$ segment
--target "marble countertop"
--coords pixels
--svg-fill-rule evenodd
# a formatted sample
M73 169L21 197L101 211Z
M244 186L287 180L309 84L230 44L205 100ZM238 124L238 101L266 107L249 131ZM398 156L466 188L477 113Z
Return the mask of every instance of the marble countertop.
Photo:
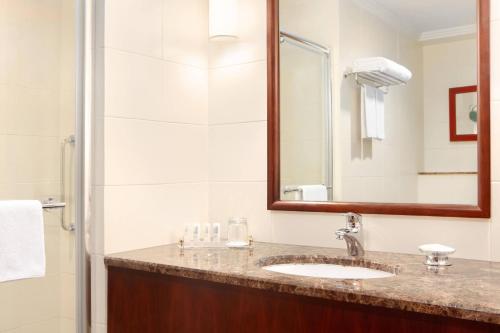
M175 244L144 249L110 255L105 258L105 265L235 285L346 302L384 307L450 317L500 324L500 263L451 258L452 266L435 270L428 269L423 263L424 256L378 252L367 252L362 261L346 257L346 250L338 249L264 243L255 243L251 249L181 249ZM375 268L395 273L393 277L379 279L359 280L341 280L293 276L262 270L262 265L292 261L344 263Z

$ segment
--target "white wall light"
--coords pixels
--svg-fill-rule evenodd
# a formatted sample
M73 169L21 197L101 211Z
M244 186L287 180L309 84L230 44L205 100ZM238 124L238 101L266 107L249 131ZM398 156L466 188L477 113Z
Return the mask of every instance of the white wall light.
M209 0L209 38L212 40L232 40L238 38L238 0Z

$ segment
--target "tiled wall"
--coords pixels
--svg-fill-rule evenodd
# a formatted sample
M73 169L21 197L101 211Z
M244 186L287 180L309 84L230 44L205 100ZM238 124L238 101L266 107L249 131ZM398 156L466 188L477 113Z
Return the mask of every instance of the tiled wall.
M206 219L224 222L231 214L249 217L251 232L256 240L300 244L339 247L345 246L333 238L334 230L344 225L344 218L335 214L266 211L266 0L240 0L241 37L237 42L225 43L207 42L207 0L97 0L96 92L96 179L93 200L96 204L97 222L94 227L93 284L93 327L97 333L106 330L106 296L105 271L102 260L105 253L171 242L175 240L174 230L184 223ZM500 106L500 78L499 47L494 45L493 99L493 152L494 165L493 202L495 207L492 223L484 220L390 216L365 216L368 249L413 253L420 243L433 241L456 245L460 257L500 260L500 234L500 207L494 203L500 196L500 155L494 152L500 150ZM500 3L494 1L493 40L500 37ZM199 78L207 76L208 87ZM199 102L208 98L208 103Z
M58 198L60 193L60 140L74 131L74 99L73 95L74 73L73 0L22 1L12 0L0 0L0 200ZM60 227L60 211L44 212L47 270L45 278L9 282L0 284L0 332L18 333L23 332L74 332L74 236ZM72 196L66 198L69 205L66 217L72 222ZM74 170L75 164L67 163L68 171ZM68 192L75 189L68 186Z
M94 231L95 239L93 253L93 324L95 331L104 330L106 322L105 309L106 288L103 254L175 242L184 224L208 220L208 185L207 181L208 147L208 69L207 65L208 39L208 2L204 0L96 0L96 26L95 137L95 162L94 200L97 219Z
M476 67L477 61L477 39L472 36L470 38L440 43L433 43L423 46L424 100L424 128L425 132L424 141L424 172L454 172L463 171L468 172L477 170L477 142L450 142L449 135L449 113L448 88L453 87L469 86L477 83L477 71ZM450 54L460 54L460 57L450 57Z
M339 32L339 42L332 47L339 50L339 65L334 68L337 81L335 99L341 102L335 117L338 122L335 141L339 143L337 147L336 158L341 160L336 169L337 176L334 185L341 188L340 201L387 202L417 202L417 173L422 167L422 128L423 120L421 96L422 92L422 62L421 49L414 34L407 33L405 24L392 17L387 13L376 15L356 1L339 1L339 20L337 25ZM381 140L361 140L360 89L353 78L344 79L343 75L353 64L356 59L373 56L382 56L393 60L408 68L414 75L405 87L390 87L388 93L384 97L385 138Z

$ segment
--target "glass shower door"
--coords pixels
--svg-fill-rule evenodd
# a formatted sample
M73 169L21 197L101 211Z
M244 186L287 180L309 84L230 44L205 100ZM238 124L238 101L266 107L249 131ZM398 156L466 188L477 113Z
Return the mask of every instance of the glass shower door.
M0 200L41 200L48 208L44 210L44 225L46 272L45 277L4 282L0 283L0 333L46 333L75 333L75 283L76 279L75 264L76 253L74 228L75 222L75 118L76 112L75 89L75 0L0 0Z

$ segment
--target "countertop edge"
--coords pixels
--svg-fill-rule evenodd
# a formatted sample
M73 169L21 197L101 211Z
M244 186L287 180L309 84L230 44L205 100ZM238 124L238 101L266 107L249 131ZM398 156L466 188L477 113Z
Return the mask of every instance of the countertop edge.
M290 283L280 283L241 275L220 273L212 271L200 270L177 266L161 264L156 264L135 260L118 258L110 256L105 256L104 261L106 267L111 267L135 270L145 272L199 280L236 286L247 287L257 289L310 297L369 306L374 306L418 313L487 323L492 324L500 325L500 315L481 311L477 311L450 306L396 299L379 295L372 295L368 293L357 293L335 289L331 289L327 290L319 288L301 286Z

